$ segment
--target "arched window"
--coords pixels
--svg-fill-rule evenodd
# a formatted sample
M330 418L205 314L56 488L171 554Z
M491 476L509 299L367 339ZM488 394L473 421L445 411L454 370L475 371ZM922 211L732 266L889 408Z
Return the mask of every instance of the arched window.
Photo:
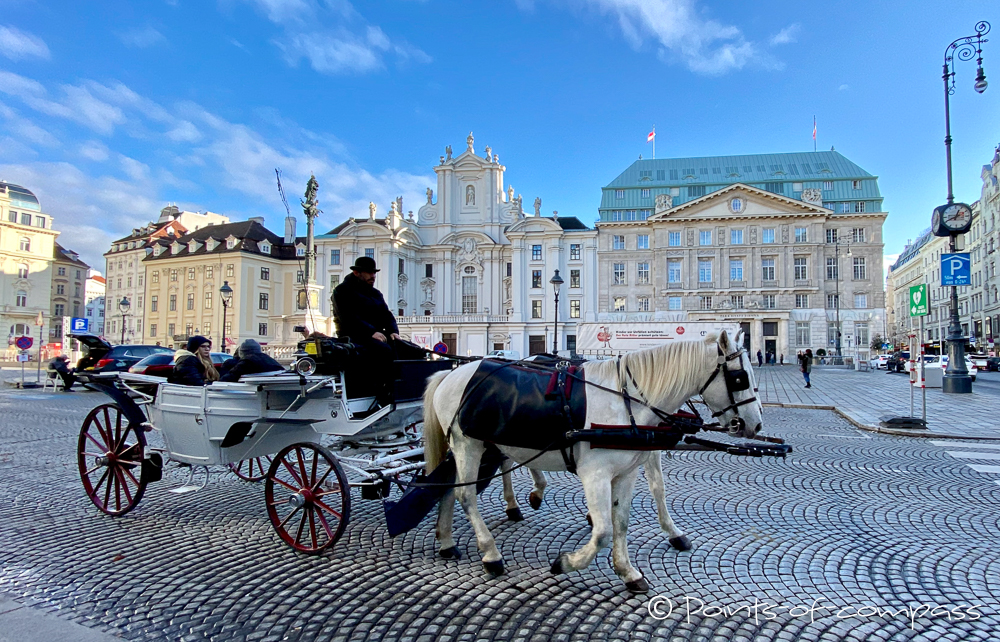
M25 263L18 266L18 277L24 279L28 278L28 267Z
M20 240L20 251L25 252L30 252L31 248L31 242L30 238L26 237L22 237Z
M27 292L21 290L16 293L16 307L27 307Z
M24 336L29 335L29 329L28 324L18 323L11 326L10 332L11 336Z

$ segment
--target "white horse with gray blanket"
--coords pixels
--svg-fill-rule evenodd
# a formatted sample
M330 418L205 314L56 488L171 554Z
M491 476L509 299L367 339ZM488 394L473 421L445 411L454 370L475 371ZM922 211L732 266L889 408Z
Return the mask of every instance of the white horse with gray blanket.
M698 394L733 436L752 437L762 428L762 406L754 395L756 387L749 355L723 331L720 335L710 335L699 341L673 343L624 355L616 360L583 363L587 389L585 430L594 424L630 426L632 416L636 425L656 425L659 421L655 412L672 413ZM562 553L552 564L553 574L585 569L601 549L611 543L613 567L631 592L646 593L650 587L640 572L632 566L627 549L626 535L635 483L640 465L660 463L646 451L593 448L584 440L569 447L584 491L593 526L590 541L573 553ZM429 378L424 398L425 455L428 473L444 460L450 445L457 469L455 494L473 527L485 569L494 577L503 573L503 558L477 507L475 482L487 443L467 436L457 424L464 392L480 364L470 363L451 371L438 373ZM499 446L505 456L536 471L564 471L568 469L565 453ZM437 530L441 557L459 557L453 537L454 498L450 492L440 502ZM659 490L662 497L662 475L654 473L652 482L659 478ZM666 508L657 501L663 526ZM539 479L544 476L533 474L540 502Z

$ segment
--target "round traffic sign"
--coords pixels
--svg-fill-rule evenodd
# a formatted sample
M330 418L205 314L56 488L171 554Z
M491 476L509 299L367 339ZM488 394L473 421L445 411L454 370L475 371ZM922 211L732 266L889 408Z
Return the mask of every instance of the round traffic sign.
M448 351L447 345L443 342L437 342L433 347L433 352L441 354L446 354Z
M22 336L15 339L15 344L18 348L22 350L26 350L31 348L33 344L33 338L29 336Z

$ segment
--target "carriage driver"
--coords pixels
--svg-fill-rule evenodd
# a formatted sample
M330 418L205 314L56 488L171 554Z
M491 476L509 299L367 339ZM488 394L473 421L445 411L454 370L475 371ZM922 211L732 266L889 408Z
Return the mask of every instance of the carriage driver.
M338 338L348 337L358 347L359 357L356 363L363 364L363 374L368 381L379 384L377 393L380 401L386 401L392 381L392 361L396 359L423 359L423 350L401 339L396 321L379 290L374 287L377 270L375 260L366 256L360 256L351 267L351 273L334 289L331 302Z

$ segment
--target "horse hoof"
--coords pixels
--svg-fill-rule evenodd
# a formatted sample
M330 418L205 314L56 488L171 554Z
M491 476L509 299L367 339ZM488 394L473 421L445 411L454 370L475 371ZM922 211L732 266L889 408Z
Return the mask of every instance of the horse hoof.
M673 548L679 551L688 551L692 549L692 545L688 539L684 534L680 536L674 537L669 539L669 542Z
M454 546L446 549L441 549L439 552L439 556L444 559L453 559L457 560L461 559L461 553L458 548Z
M589 512L586 515L586 520L589 526L593 528L593 521Z
M561 555L552 563L550 571L554 575L558 575L562 574L566 572L563 567L562 560L563 556Z
M537 510L541 508L542 502L542 496L532 491L529 495L529 504L532 509Z
M507 509L506 512L508 519L513 522L519 522L524 520L524 517L519 507L516 507L511 509Z
M640 577L639 579L625 583L628 591L634 594L645 594L649 592L650 588L649 584L644 578Z
M484 569L491 578L495 578L504 574L504 570L503 559L491 562L483 562Z

